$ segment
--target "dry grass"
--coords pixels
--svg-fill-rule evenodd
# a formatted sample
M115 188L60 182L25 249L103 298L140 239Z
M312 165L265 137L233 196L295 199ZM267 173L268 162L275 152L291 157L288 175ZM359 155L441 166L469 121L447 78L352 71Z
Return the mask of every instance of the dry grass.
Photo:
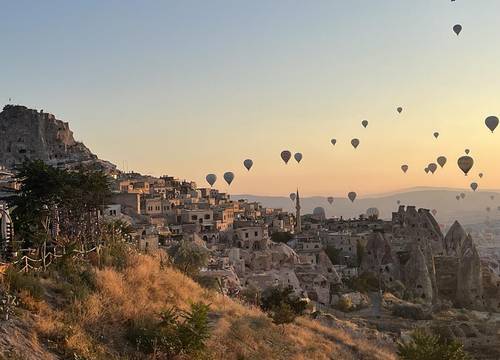
M25 295L23 302L32 313L36 314L35 331L39 339L49 339L47 347L64 356L74 353L87 359L139 359L147 357L137 352L125 339L127 324L134 320L155 315L171 305L187 310L191 302L202 301L211 305L212 336L209 341L207 358L216 359L385 359L397 359L392 351L365 340L355 338L345 331L326 327L315 321L304 318L297 319L295 323L284 326L277 326L258 309L246 306L201 287L189 278L172 268L161 269L159 259L151 256L135 255L130 265L122 273L113 269L95 270L97 290L81 301L74 301L67 308L59 309L44 302L38 302Z

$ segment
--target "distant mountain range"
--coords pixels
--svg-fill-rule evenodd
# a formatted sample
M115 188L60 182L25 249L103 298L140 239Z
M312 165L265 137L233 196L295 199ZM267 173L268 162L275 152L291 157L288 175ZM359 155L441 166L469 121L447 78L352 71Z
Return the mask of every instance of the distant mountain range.
M500 219L500 191L482 191L474 192L462 189L436 188L414 188L398 192L357 198L353 203L346 198L334 198L333 205L328 204L327 198L318 196L301 198L302 214L312 213L314 207L324 207L327 217L341 217L348 218L357 217L371 207L375 207L379 210L381 219L390 219L393 212L398 210L398 201L403 205L413 205L418 208L435 209L437 212L435 217L440 224L447 225L457 220L465 225L481 223L489 219ZM238 195L232 195L232 199L246 199L250 201L256 201L267 207L282 208L289 211L294 211L295 205L288 197L272 196ZM462 193L466 194L464 199L457 200L456 196Z

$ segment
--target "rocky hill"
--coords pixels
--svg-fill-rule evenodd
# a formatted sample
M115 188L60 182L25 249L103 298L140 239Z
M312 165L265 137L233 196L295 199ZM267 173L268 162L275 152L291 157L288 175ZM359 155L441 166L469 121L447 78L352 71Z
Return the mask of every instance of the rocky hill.
M71 167L83 164L93 164L105 170L112 170L116 168L113 164L101 160L82 143L75 140L67 122L58 119L52 114L18 105L6 105L0 115L0 167L13 168L27 159L32 160L39 159L51 165L62 167Z

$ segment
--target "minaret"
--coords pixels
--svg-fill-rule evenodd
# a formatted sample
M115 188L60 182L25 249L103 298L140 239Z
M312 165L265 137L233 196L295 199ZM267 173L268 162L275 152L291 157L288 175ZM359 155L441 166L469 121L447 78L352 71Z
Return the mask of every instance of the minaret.
M301 211L299 192L297 188L296 197L296 224L295 233L301 233L301 214L300 209Z

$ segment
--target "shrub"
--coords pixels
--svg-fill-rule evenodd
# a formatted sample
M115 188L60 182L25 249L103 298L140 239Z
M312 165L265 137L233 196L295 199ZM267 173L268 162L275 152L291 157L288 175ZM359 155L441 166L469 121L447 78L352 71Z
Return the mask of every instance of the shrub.
M194 356L200 353L205 349L207 341L210 335L208 320L209 305L201 303L195 303L191 305L190 311L184 311L174 308L169 308L161 313L159 321L149 317L143 318L135 321L130 324L127 333L127 339L137 347L137 349L145 353L151 353L162 354L169 358L182 354Z
M275 323L280 324L291 322L299 315L302 315L306 309L308 304L304 299L301 299L294 294L292 287L272 287L264 291L261 298L261 308L268 313Z
M31 273L21 273L15 268L11 266L7 270L5 274L5 278L7 282L8 287L11 292L19 292L23 290L27 291L32 297L38 300L42 299L44 294L44 290L40 283L39 279Z
M287 232L275 232L271 235L271 239L273 242L282 243L288 243L293 237L291 233Z
M402 360L470 360L471 358L463 349L463 345L456 341L448 341L439 336L434 335L421 330L417 330L411 334L411 340L407 343L400 343L398 346L398 354Z
M169 248L168 251L174 265L185 274L191 277L195 277L199 272L202 267L207 265L208 259L208 250L193 242L183 240Z
M341 296L336 306L338 309L344 312L348 312L353 310L353 304L351 299L347 297Z
M372 273L368 272L364 272L358 276L349 279L345 282L347 287L356 291L360 292L365 293L373 291L377 291L379 288L379 282L377 277Z

